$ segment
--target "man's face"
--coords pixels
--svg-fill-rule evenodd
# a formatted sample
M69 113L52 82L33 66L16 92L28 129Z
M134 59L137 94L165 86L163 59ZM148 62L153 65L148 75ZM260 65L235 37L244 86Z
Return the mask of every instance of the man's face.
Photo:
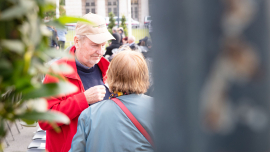
M92 67L99 62L101 58L104 54L105 52L105 48L106 42L100 43L102 44L97 44L93 42L89 39L86 36L84 39L76 42L76 37L75 40L76 52L76 56L80 63L90 68L91 67Z

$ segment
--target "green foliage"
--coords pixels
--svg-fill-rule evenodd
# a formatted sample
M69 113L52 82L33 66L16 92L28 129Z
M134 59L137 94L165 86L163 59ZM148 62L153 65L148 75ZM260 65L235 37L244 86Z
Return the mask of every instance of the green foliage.
M54 19L56 17L56 13L55 9L48 11L45 13L45 17L49 20ZM66 15L66 11L63 5L59 5L59 15L61 16L65 16Z
M123 28L125 36L129 36L128 35L127 27L125 23L126 23L126 18L123 14L121 21L121 25L119 25Z
M112 29L115 25L115 22L114 15L111 11L109 14L109 19L110 23L108 25L108 30L111 34L112 33Z
M65 5L65 0L60 0L60 5L64 5L63 6Z
M76 91L76 87L63 79L60 75L60 73L71 72L72 68L67 65L54 65L49 68L44 63L54 57L70 57L66 53L49 49L48 37L51 33L47 28L43 21L47 12L55 9L54 4L50 3L46 0L7 0L3 1L0 1L0 79L0 144L6 135L7 129L4 125L6 121L14 122L17 119L22 119L29 123L38 120L48 120L53 126L56 122L68 124L69 120L67 116L63 114L47 111L47 102L42 98L62 94L68 94ZM71 21L75 22L80 21L86 21L83 19L64 16L49 22L48 24L58 26L64 26L63 24ZM43 76L48 73L59 79L59 83L42 84L41 81ZM1 144L0 146L0 151L3 151Z
M60 16L65 16L66 15L66 11L64 5L60 5L59 7L59 11L60 15L59 13Z

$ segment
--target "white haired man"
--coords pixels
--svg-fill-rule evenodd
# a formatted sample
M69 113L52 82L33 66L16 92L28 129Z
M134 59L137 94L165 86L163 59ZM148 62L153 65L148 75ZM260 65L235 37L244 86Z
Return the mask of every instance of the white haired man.
M90 13L83 16L84 19L91 21L94 25L81 22L77 23L74 40L74 46L70 50L70 54L74 56L73 60L61 59L57 61L58 64L62 63L66 63L72 67L74 72L70 74L62 74L66 79L78 87L78 91L75 93L58 97L53 97L47 100L48 102L48 109L61 112L67 115L71 121L69 125L57 124L61 130L60 134L56 132L48 122L39 122L40 127L44 130L46 130L46 150L53 152L66 152L70 149L73 136L75 135L77 128L78 118L82 111L95 103L104 99L108 99L110 95L108 88L104 84L106 80L105 76L110 62L103 58L105 51L105 46L108 40L115 39L107 30L105 21L103 17L95 14ZM45 75L44 83L57 82L56 78L49 75Z
M136 40L134 36L129 36L128 38L129 48L130 46L131 50L141 52L140 48L139 47L135 42L135 40Z

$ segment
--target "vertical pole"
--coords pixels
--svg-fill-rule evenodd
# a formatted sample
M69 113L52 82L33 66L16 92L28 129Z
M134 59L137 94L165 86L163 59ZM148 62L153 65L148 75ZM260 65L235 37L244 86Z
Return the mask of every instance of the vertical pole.
M59 0L56 0L56 18L59 18L60 14L59 16Z
M127 16L128 20L128 35L131 36L132 35L132 31L131 20L131 0L127 0L128 6L128 18Z
M119 29L119 24L120 20L119 15L120 11L119 8L119 0L117 0L117 4L118 16L118 27Z

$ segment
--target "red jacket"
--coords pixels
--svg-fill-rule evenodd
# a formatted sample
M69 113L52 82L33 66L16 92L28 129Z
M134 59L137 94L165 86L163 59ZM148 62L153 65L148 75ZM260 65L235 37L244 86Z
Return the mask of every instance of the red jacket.
M53 97L47 100L48 102L48 109L59 111L65 114L69 117L70 121L70 125L56 124L60 127L61 131L60 133L56 133L50 124L43 122L39 122L40 127L44 130L46 130L46 149L50 152L68 152L70 148L73 137L76 133L77 129L78 118L83 110L89 107L83 92L85 91L81 80L77 72L76 64L75 62L75 58L71 60L61 59L57 61L58 64L62 63L66 63L74 69L73 73L69 74L62 74L68 81L72 83L78 87L78 92L74 93L60 97ZM106 59L102 57L98 65L102 73L103 79L104 84L106 82L105 77L109 64L109 63ZM58 80L54 77L46 75L43 83L57 82ZM70 50L70 54L74 56L75 49L74 45Z

